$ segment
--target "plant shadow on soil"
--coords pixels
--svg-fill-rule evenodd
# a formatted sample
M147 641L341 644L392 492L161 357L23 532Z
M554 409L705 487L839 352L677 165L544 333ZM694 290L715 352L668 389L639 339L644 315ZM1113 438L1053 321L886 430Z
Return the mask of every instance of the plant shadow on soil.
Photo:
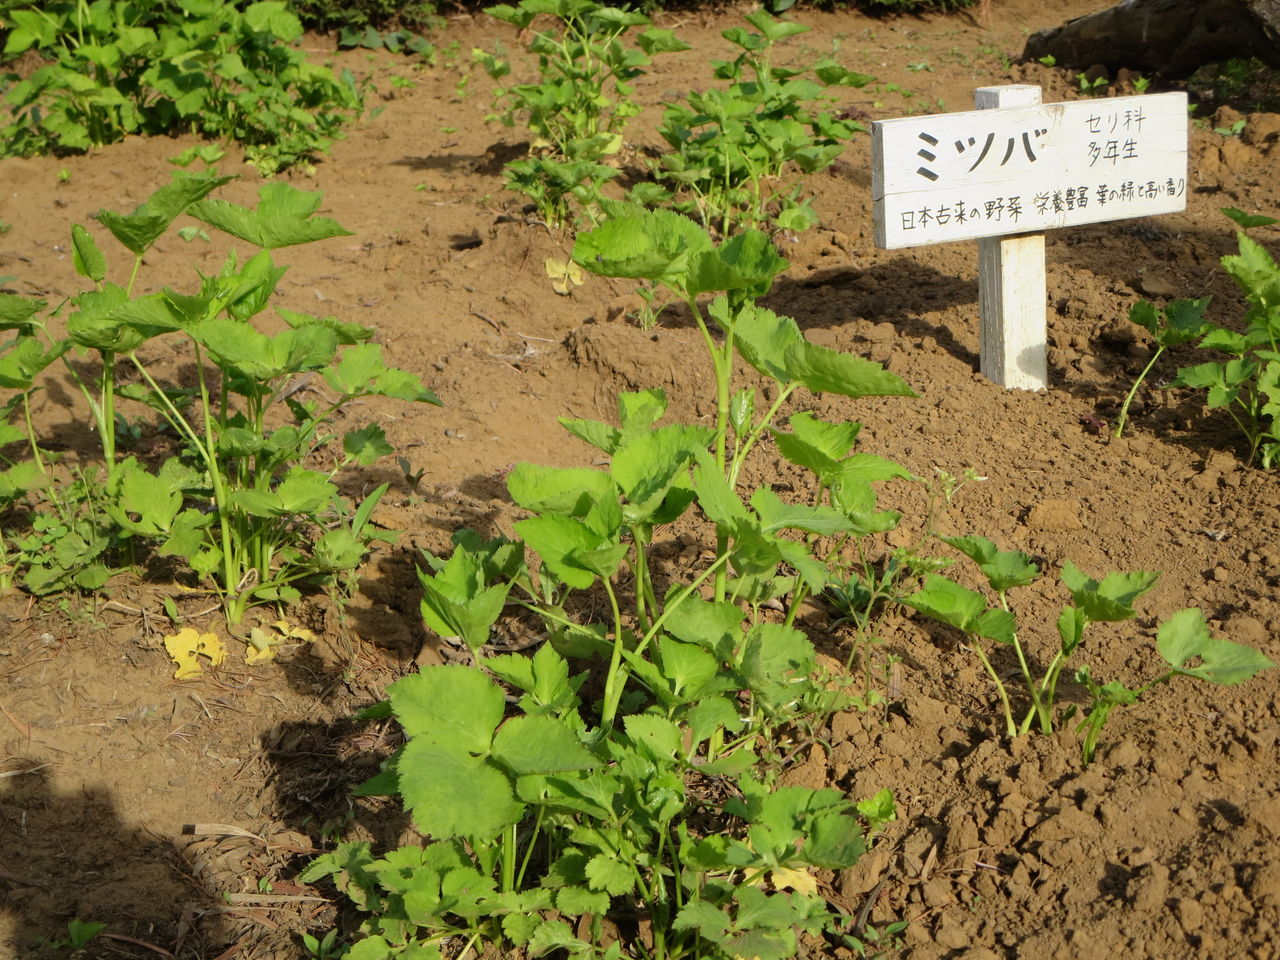
M3 859L0 863L0 927L9 926L20 956L30 959L66 955L56 942L65 936L67 921L110 921L116 929L126 925L139 940L148 940L148 931L157 930L158 941L173 944L175 917L183 917L176 936L183 940L182 923L189 924L195 915L203 915L201 936L217 942L234 940L231 929L217 914L221 903L213 890L202 886L191 866L172 844L142 828L127 826L113 793L100 787L65 793L57 791L38 769L0 784L0 834L4 835ZM119 956L141 957L155 955L147 949L112 940L111 949Z

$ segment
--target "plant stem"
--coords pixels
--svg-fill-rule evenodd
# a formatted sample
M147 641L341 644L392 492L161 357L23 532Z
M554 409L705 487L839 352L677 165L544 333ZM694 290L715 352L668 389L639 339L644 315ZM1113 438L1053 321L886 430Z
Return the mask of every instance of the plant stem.
M990 661L980 646L975 641L972 646L987 672L995 684L1001 700L1006 721L1006 732L1010 738L1016 738L1019 734L1014 722L1006 689Z
M1139 387L1143 382L1165 349L1165 345L1159 345L1151 359L1138 376L1128 393L1122 405L1116 426L1113 432L1114 438L1120 438L1127 420L1128 411Z
M628 674L622 667L622 651L624 636L620 613L616 595L609 578L601 578L607 592L614 618L614 643L605 684L600 725L602 733L609 730L612 726Z

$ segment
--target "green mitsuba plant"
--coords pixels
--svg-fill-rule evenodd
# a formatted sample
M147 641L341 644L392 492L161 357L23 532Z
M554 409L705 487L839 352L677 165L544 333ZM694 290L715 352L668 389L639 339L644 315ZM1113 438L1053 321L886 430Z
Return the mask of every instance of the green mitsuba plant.
M85 150L137 133L158 135L186 131L243 144L250 162L269 174L323 151L362 106L362 96L351 74L336 79L330 70L309 62L297 43L304 28L283 0L267 0L241 5L218 0L185 0L180 4L135 3L124 0L56 0L52 2L7 4L9 28L2 56L7 60L32 49L50 60L23 80L12 74L5 98L14 116L3 132L4 153L24 155L59 150Z
M360 397L382 395L414 402L439 403L414 375L385 366L380 347L367 342L373 332L357 324L280 310L287 329L270 335L254 326L286 269L273 263L272 250L347 234L334 220L315 216L322 198L281 183L262 186L258 206L248 208L207 196L231 178L181 173L130 214L100 211L98 219L133 257L126 286L109 281L107 260L90 232L77 224L72 237L75 270L95 285L71 299L64 335L38 315L44 304L6 301L4 325L17 333L0 355L0 377L21 391L24 409L41 370L75 350L95 355L97 365L64 364L81 391L102 444L106 477L98 487L99 526L118 539L150 544L159 555L182 558L199 576L213 578L225 598L228 621L237 624L250 604L294 600L301 579L321 580L356 566L373 540L384 537L369 526L369 516L386 487L377 488L358 507L340 496L333 478L349 464L368 464L392 451L377 424L347 431L332 467L321 471L303 465L314 452L337 439L326 432L341 407ZM144 256L183 212L259 249L243 262L233 250L217 275L202 277L199 289L185 294L169 288L141 296L133 291ZM142 404L182 441L183 453L156 465L121 453L118 442L120 402ZM182 355L185 350L195 363L192 383L163 384L155 370L157 359ZM333 396L320 403L299 398L294 389L305 374L321 377ZM28 439L34 463L44 472L39 445L28 416ZM58 582L46 574L26 585L37 590ZM121 364L136 372L136 381L121 387Z
M1122 404L1113 433L1117 439L1121 436L1127 421L1129 407L1140 386L1167 348L1187 343L1203 335L1208 325L1202 317L1211 300L1210 296L1191 300L1174 300L1164 308L1157 308L1147 300L1140 300L1131 307L1129 317L1131 321L1147 330L1153 337L1156 347L1150 360L1137 377Z
M857 424L828 423L807 412L793 413L784 429L773 424L800 388L849 396L912 395L905 383L876 364L808 343L794 321L755 304L785 265L764 233L751 231L717 245L699 225L676 213L633 210L577 239L574 257L586 270L661 284L688 303L708 348L718 405L714 425L666 423L667 399L659 389L621 394L615 423L571 418L560 422L607 461L599 468L517 465L507 477L511 498L529 515L515 523L516 540L457 533L451 556L425 558L422 609L427 626L464 646L475 662L427 668L392 685L389 702L373 713L397 717L409 739L363 792L399 794L429 842L378 856L365 844L344 844L308 869L308 880L329 875L369 917L348 958L436 957L448 936L519 946L534 957L556 950L581 958L782 958L795 955L799 934L829 931L834 923L811 870L848 867L865 848L864 822L876 827L894 816L889 794L857 806L838 791L777 786L781 734L816 738L815 723L849 701L841 686L821 674L812 642L793 622L798 601L834 582L832 554L854 537L895 526L897 515L876 509L875 482L906 474L888 461L854 451ZM765 439L820 479L813 503L786 503L771 488L739 491L745 458ZM715 554L681 580L652 560L656 531L696 508L715 533ZM548 638L532 656L490 653L490 629L512 607L536 619ZM769 382L768 393L732 384L739 358ZM729 786L729 800L706 800L713 782ZM572 672L568 658L587 661L596 679Z
M486 13L527 32L540 14L551 18L551 25L532 34L527 48L538 57L539 82L503 86L512 69L509 61L500 54L476 49L472 56L496 83L494 117L510 127L523 120L532 135L530 156L507 165L507 186L532 198L545 222L558 226L567 221L571 197L590 213L599 200L602 185L619 174L617 169L601 161L620 151L626 122L640 111L632 96L635 82L655 54L690 49L669 30L653 28L645 14L588 0L521 0L517 5L501 4L486 8ZM648 27L635 35L635 47L624 44L623 36L636 27Z
M1171 385L1206 389L1209 409L1226 409L1248 443L1248 461L1270 469L1280 458L1280 268L1265 248L1245 233L1245 229L1277 222L1269 217L1250 216L1229 208L1223 211L1243 228L1237 232L1238 254L1223 257L1221 263L1243 292L1248 303L1243 334L1211 323L1198 346L1223 352L1230 357L1225 361L1212 361L1180 369Z
M809 27L775 18L762 9L744 16L753 31L738 27L723 32L723 36L742 50L733 61L713 61L715 79L728 82L723 88L689 94L686 104L668 105L658 131L672 148L657 161L657 177L672 185L678 205L727 236L736 228L769 225L774 229L802 231L817 221L809 201L801 198L799 185L788 190L777 185L780 177L792 168L808 174L827 168L839 156L845 142L864 127L830 110L832 97L825 91L834 86L864 87L872 78L849 70L828 57L805 68L784 67L773 63L774 47L781 39L808 31ZM667 196L647 184L635 199L650 203Z
M1009 738L1027 733L1035 723L1045 735L1055 730L1055 704L1059 680L1070 659L1082 646L1086 629L1093 623L1129 621L1137 615L1133 603L1157 583L1158 572L1112 572L1099 581L1088 576L1066 560L1059 576L1073 599L1057 619L1058 648L1038 677L1033 670L1008 601L1009 590L1036 582L1041 571L1025 553L999 550L987 537L968 536L940 538L977 564L999 604L991 608L984 595L935 573L925 574L923 588L902 600L906 606L963 632L998 690ZM1086 733L1082 748L1085 763L1092 761L1099 735L1114 706L1134 703L1148 690L1177 676L1190 676L1223 685L1236 685L1275 664L1258 651L1211 635L1200 610L1191 607L1177 612L1157 628L1156 650L1169 668L1155 679L1135 690L1116 682L1098 685L1086 664L1076 671L1075 680L1085 686L1092 699L1079 728ZM989 641L1013 649L1030 705L1021 722L1016 722L1007 688L983 647ZM1068 718L1075 712L1072 706L1063 717Z

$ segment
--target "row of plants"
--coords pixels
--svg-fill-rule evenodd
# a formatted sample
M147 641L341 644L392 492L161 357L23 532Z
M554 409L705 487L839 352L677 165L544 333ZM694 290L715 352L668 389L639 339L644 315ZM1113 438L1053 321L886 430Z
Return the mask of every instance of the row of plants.
M299 45L303 24L283 0L262 0L242 6L225 0L185 0L180 5L152 0L56 0L50 3L12 5L5 11L4 63L30 52L41 62L25 76L11 71L0 77L11 118L0 132L3 156L83 151L134 134L154 135L184 133L241 144L249 162L268 175L320 154L363 109L364 91L349 70L336 77L332 70L310 61Z
M810 29L759 10L744 16L749 28L735 27L722 34L740 51L732 61L711 61L713 77L724 86L690 94L685 103L665 105L658 131L670 148L656 157L635 158L641 174L625 194L628 202L650 207L667 206L690 214L723 236L748 228L807 230L817 219L798 186L782 183L783 173L810 173L829 167L861 125L835 111L828 87L862 87L872 80L826 57L802 68L774 63L777 43ZM520 30L538 63L538 82L506 85L512 64L503 54L476 50L473 57L496 83L494 118L512 127L518 120L529 127L531 155L507 166L508 187L529 196L543 221L559 227L578 217L597 223L603 213L605 184L621 176L625 121L640 112L631 92L652 55L690 49L670 31L648 27L648 17L586 0L523 0L518 4L486 8L488 13ZM624 42L628 29L643 26L632 48ZM530 29L540 15L545 26L536 32Z
M643 280L679 299L702 335L713 377L715 425L666 423L666 398L655 390L620 395L617 422L563 420L564 428L606 457L605 468L515 467L507 481L513 501L528 513L511 541L460 533L450 556L423 558L424 623L472 651L473 664L428 668L397 682L371 716L395 716L408 741L363 792L398 794L428 841L389 852L344 843L305 872L310 881L330 876L370 918L348 957L436 956L453 937L580 957L794 956L801 935L857 946L875 934L828 907L819 872L851 866L894 812L891 794L851 800L837 790L779 786L790 745L816 743L830 713L874 702L844 675L820 671L813 642L794 620L806 597L828 595L858 627L848 663L867 666L877 616L899 603L968 633L998 688L1010 735L1053 729L1056 683L1090 623L1129 619L1155 574L1112 574L1097 581L1067 565L1061 576L1074 601L1058 621L1063 647L1037 679L1006 597L1039 574L1029 558L976 536L946 540L980 565L999 604L940 574L948 561L932 555L930 534L913 548L878 554L872 540L902 519L878 506L876 484L912 477L892 461L856 451L858 423L825 421L795 406L804 393L912 396L907 384L875 363L808 343L794 321L758 305L786 264L765 232L748 229L720 241L681 213L629 208L577 238L572 257L587 272ZM0 382L13 391L5 410L5 569L33 592L102 588L116 568L174 562L176 578L221 595L230 625L255 604L283 605L355 567L381 533L367 521L385 485L359 501L339 495L338 474L394 452L376 425L330 433L351 400L370 395L437 403L414 375L388 367L362 326L280 310L286 329L268 335L259 320L284 272L272 251L346 234L333 220L315 216L321 198L279 183L264 186L254 208L210 198L229 178L182 172L129 215L103 211L96 218L130 254L124 286L110 281L107 258L88 228L72 229L73 264L90 286L61 305L0 295L0 316L11 335L0 354ZM1157 631L1164 672L1138 691L1075 674L1093 697L1082 722L1086 760L1111 710L1174 675L1237 683L1269 664L1258 652L1210 636L1198 610L1174 615ZM183 212L253 248L187 292L134 293L144 257ZM32 400L54 374L75 385L101 441L103 466L66 473L33 427ZM768 486L744 490L744 465L766 443L810 476L811 502L786 502ZM656 529L680 521L705 524L713 558L673 576L652 559ZM1027 676L1027 714L1020 724L982 642L1008 645ZM547 637L532 656L486 653L494 624L514 616ZM158 462L130 449L136 410L173 438L179 452ZM315 401L295 387L306 374L326 388Z
M880 616L903 607L963 633L991 678L1009 738L1076 721L1087 763L1112 712L1177 676L1237 684L1272 664L1257 651L1212 636L1199 609L1180 610L1155 630L1160 670L1140 688L1095 679L1086 663L1071 675L1088 702L1080 718L1058 706L1058 687L1094 624L1132 620L1155 572L1088 575L1067 562L1059 575L1070 600L1056 621L1057 643L1045 646L1046 630L1020 625L1010 597L1042 576L1032 558L978 536L937 538L929 521L913 546L887 551L879 538L903 519L879 505L878 483L919 480L895 462L857 450L858 423L826 421L801 407L806 394L913 397L910 386L878 364L809 343L795 321L759 305L786 266L769 231L804 206L797 191L778 192L759 155L734 168L756 135L820 162L830 145L810 112L765 116L764 102L808 103L814 90L772 64L771 45L795 30L764 14L730 37L744 53L717 69L746 104L734 118L679 121L732 178L723 193L675 177L680 189L622 200L584 195L594 227L577 235L571 260L583 272L630 279L687 312L707 349L715 423L668 423L666 397L656 390L620 394L616 422L561 421L605 466L560 468L520 464L507 477L511 500L525 513L510 539L460 532L449 555L422 557L423 622L467 651L471 662L423 669L396 682L366 717L397 719L406 742L360 794L399 796L425 840L389 851L345 842L306 869L306 882L330 878L367 919L343 957L435 959L481 944L502 952L594 958L793 957L803 940L861 951L879 936L824 887L828 872L852 866L896 813L891 792L864 798L783 783L789 761L821 739L831 713L875 704L868 682ZM172 563L175 577L218 594L233 627L254 604L289 605L306 585L333 585L387 535L368 522L385 485L358 499L340 495L341 474L395 453L376 424L334 432L350 401L369 395L438 403L415 375L388 367L366 327L278 309L286 329L268 334L261 318L283 274L272 251L346 233L318 213L320 196L269 183L253 208L210 198L228 178L182 172L130 215L103 211L96 218L132 256L123 286L110 281L107 259L88 228L72 229L73 264L90 286L61 305L1 295L0 383L14 391L4 410L4 540L8 575L33 592L102 588L116 568ZM537 91L500 93L557 164L577 149L594 164L620 149L628 86L640 64L617 39L640 20L581 0L531 0L501 12L525 29L541 11L563 23L533 40L544 70L562 77L545 112L535 112ZM185 292L135 293L144 256L183 213L256 249ZM32 400L54 375L75 385L102 444L102 468L66 472L35 430ZM845 672L825 671L796 614L810 597L826 597L855 626ZM747 460L768 445L800 472L809 502L785 501L771 486L747 487ZM658 530L677 522L702 531L710 555L673 573L655 559ZM1240 273L1256 291L1254 324L1269 323L1276 266L1241 238ZM492 653L493 627L514 623L545 638L531 655ZM136 410L179 451L162 460L131 448ZM988 591L975 590L971 573L948 577L941 542L973 561ZM649 31L645 55L676 47L673 35ZM1014 664L1026 691L1010 690L1001 659ZM1275 346L1249 345L1261 363Z
M1113 711L1179 675L1233 685L1272 665L1258 651L1211 635L1200 609L1180 610L1157 627L1154 647L1162 667L1141 687L1100 681L1082 659L1092 625L1132 621L1157 572L1110 573L1098 580L1066 562L1059 575L1070 600L1056 620L1057 649L1026 641L1046 631L1020 625L1009 598L1043 576L1033 558L979 536L937 537L930 522L916 545L887 552L873 545L902 518L877 506L877 483L915 479L897 463L856 450L858 423L825 421L796 406L805 393L912 396L907 384L878 365L808 343L795 322L758 305L785 267L767 230L805 226L798 191L771 194L783 161L805 169L791 146L820 165L834 155L820 125L798 107L817 92L770 64L773 42L801 30L759 11L727 35L744 53L714 69L732 83L724 97L691 95L691 109L668 108L662 129L676 159L662 161L678 190L642 181L622 200L605 198L600 187L619 173L602 159L621 150L629 87L648 54L679 47L669 34L646 31L631 52L618 39L643 21L582 0L527 0L489 11L526 32L545 13L553 26L531 35L543 82L503 87L509 64L480 51L507 123L527 122L535 152L509 169L508 180L555 223L570 219L570 197L593 228L577 235L571 260L582 271L637 281L651 304L668 296L690 316L707 349L716 414L714 426L664 422L667 400L659 390L620 395L616 423L562 419L564 428L605 457L603 468L514 467L507 480L512 501L528 515L515 524L516 541L461 531L449 556L424 557L422 614L428 628L468 649L472 663L427 668L392 685L389 700L366 715L398 720L407 742L359 794L399 796L426 840L388 852L349 842L312 863L303 880L331 879L368 918L344 957L441 957L462 946L587 958L788 957L804 938L863 951L876 932L851 922L820 889L822 872L851 866L894 813L891 794L851 799L838 790L779 785L794 744L814 744L833 710L870 708L874 691L819 669L814 645L795 619L806 597L823 596L855 626L849 659L868 678L879 617L903 607L962 633L992 680L1009 738L1075 721L1087 764ZM763 442L811 478L791 485L814 492L809 503L784 502L770 486L745 490L743 466ZM700 523L714 551L673 576L651 558L657 528L677 522ZM511 618L545 638L532 657L487 652L493 626ZM952 562L932 549L943 542L976 564L988 594L942 573ZM1060 708L1058 687L1071 667L1087 706ZM1010 691L992 643L1017 665L1024 691Z
M371 543L386 536L368 523L386 484L358 500L340 495L336 479L351 464L365 465L393 452L377 423L331 434L349 403L376 394L413 402L439 403L414 374L388 367L369 327L280 309L286 330L269 334L260 320L287 268L276 264L273 250L348 234L335 220L315 216L322 198L279 182L262 186L258 205L247 207L208 196L233 178L182 171L130 214L101 210L96 219L128 251L127 282L112 282L107 257L87 227L74 225L70 242L76 271L91 285L60 304L0 293L0 327L11 334L0 352L0 384L9 391L0 428L5 454L0 488L6 523L0 531L0 568L5 586L19 584L36 595L102 587L119 567L170 562L174 576L211 589L222 600L229 625L238 625L251 605L296 600L301 581L324 583L360 564ZM183 213L254 248L247 258L232 250L216 275L203 277L188 291L136 292L144 259ZM102 466L64 468L35 430L32 402L53 376L74 385L101 446ZM171 439L180 453L157 463L129 450L130 443L160 433Z
M561 420L566 430L607 458L604 468L516 466L507 478L510 496L529 515L515 524L516 541L460 532L448 557L425 557L422 614L432 631L466 645L474 662L427 668L392 685L389 700L365 715L396 718L408 739L360 795L399 795L426 841L381 853L362 842L341 844L307 868L304 881L331 878L369 920L344 956L359 960L445 957L459 944L586 958L789 957L803 937L862 950L872 933L829 905L820 872L852 866L894 813L891 794L849 799L840 790L778 785L793 744L813 745L831 713L872 703L844 674L825 674L795 615L807 596L828 596L858 628L850 660L868 658L879 617L903 606L963 632L995 683L1009 737L1054 730L1075 711L1057 711L1057 686L1091 624L1134 619L1136 600L1157 582L1155 572L1112 573L1097 581L1067 562L1060 576L1072 599L1058 619L1059 650L1028 649L1008 597L1041 575L1031 558L979 536L935 538L930 530L914 547L878 553L873 537L898 526L900 515L878 508L877 483L912 477L899 464L856 450L858 423L828 422L794 405L806 393L913 396L906 384L877 364L808 343L794 322L757 304L786 265L765 233L748 229L720 242L679 212L631 209L578 236L572 257L585 271L646 280L678 297L703 337L715 392L715 426L664 422L666 399L658 390L620 394L617 421ZM1271 664L1253 649L1211 636L1201 611L1190 607L1171 616L1156 631L1162 670L1141 688L1097 681L1086 664L1073 674L1089 701L1078 723L1086 763L1112 711L1178 675L1235 685ZM673 576L650 557L657 527L698 517L715 548L707 559ZM744 490L744 463L765 442L810 478L811 502L785 502L768 486ZM492 627L509 617L547 637L533 656L487 653ZM939 572L951 563L929 549L937 538L976 562L996 602ZM1026 681L1023 718L984 644L1008 647Z

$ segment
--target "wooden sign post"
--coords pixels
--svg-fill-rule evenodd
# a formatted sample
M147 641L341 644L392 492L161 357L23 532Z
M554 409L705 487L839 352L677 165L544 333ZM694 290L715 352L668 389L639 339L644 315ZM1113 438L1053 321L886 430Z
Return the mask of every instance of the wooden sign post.
M1015 85L977 89L977 111L881 121L872 124L873 208L877 246L888 249L978 238L981 373L1007 388L1040 389L1047 387L1044 229L1174 212L1185 209L1187 185L1187 97L1180 93L1042 104L1039 86Z

